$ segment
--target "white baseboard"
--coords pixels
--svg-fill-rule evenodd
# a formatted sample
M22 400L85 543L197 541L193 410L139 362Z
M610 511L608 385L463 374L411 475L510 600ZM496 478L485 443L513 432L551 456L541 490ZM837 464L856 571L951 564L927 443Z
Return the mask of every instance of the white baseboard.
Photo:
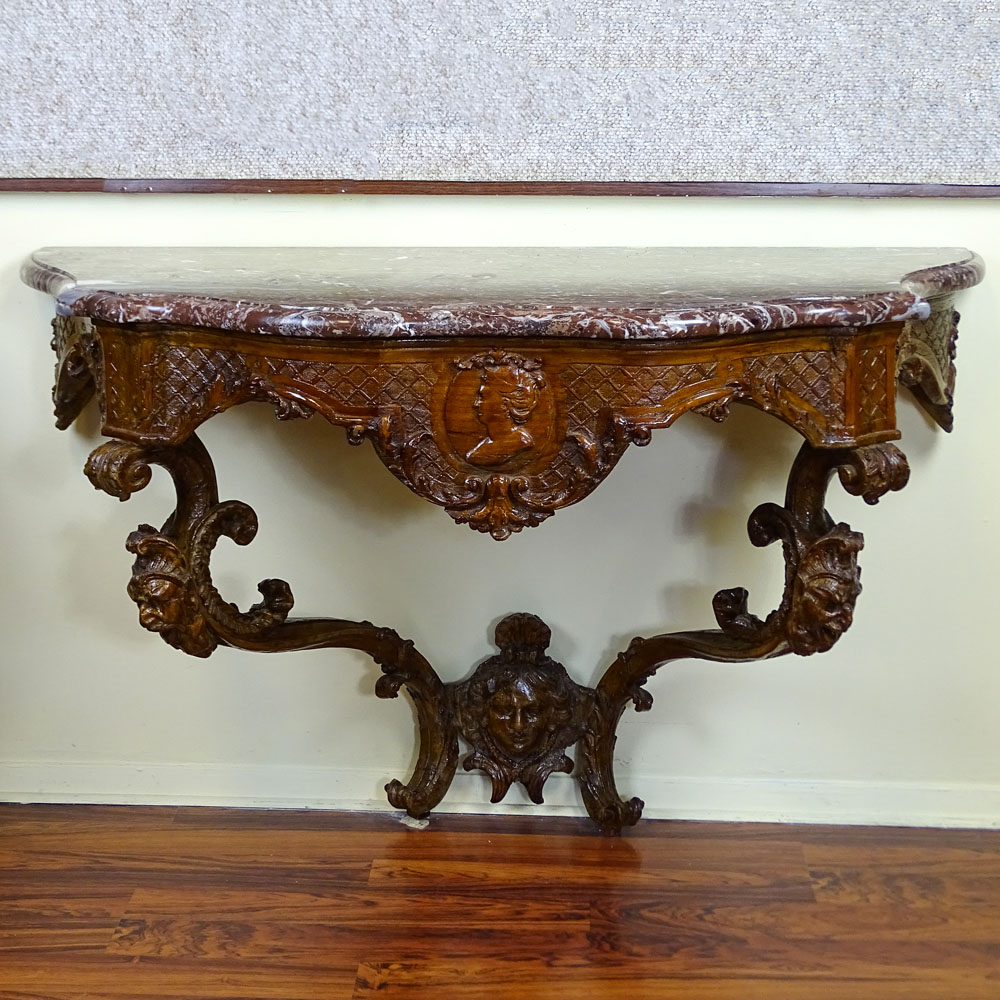
M397 775L385 770L258 765L198 764L133 764L77 762L19 762L0 764L0 802L205 805L390 811L382 790L386 780ZM1000 786L968 783L932 784L928 783L748 778L741 779L673 777L636 775L623 782L623 795L639 794L646 802L644 817L697 820L822 823L981 828L1000 828ZM487 812L586 815L574 782L565 775L554 775L546 786L546 803L533 807L518 785L501 805L489 805L489 783L483 776L460 771L438 812L471 813Z

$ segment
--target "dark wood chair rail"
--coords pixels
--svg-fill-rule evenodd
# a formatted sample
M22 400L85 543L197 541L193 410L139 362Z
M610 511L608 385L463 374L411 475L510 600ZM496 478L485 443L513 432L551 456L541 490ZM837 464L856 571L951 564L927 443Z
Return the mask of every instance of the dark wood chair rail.
M974 184L710 181L660 181L634 182L585 180L556 182L423 180L374 180L343 178L112 178L88 177L64 178L7 178L0 178L0 191L44 192L167 193L313 194L537 196L708 197L831 197L858 198L1000 198L1000 185Z

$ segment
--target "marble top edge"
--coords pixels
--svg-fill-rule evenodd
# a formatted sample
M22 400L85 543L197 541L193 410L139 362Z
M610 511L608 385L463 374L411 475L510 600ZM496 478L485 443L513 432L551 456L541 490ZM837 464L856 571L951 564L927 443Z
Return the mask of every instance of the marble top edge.
M927 315L928 299L977 284L985 274L982 259L964 248L488 247L324 247L320 248L58 247L36 250L21 268L24 282L57 298L59 311L119 323L150 322L289 336L406 338L482 335L656 338L814 326L863 326Z

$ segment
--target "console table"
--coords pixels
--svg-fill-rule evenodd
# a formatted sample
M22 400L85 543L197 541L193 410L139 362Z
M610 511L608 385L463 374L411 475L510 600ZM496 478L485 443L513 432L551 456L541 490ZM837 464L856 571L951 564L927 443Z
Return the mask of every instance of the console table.
M63 248L37 251L24 265L23 280L55 297L56 421L64 429L96 395L107 440L92 453L84 470L94 486L123 501L150 482L152 464L166 468L176 488L177 506L161 526L139 525L125 544L135 557L128 589L142 625L185 653L206 657L220 644L261 652L351 646L380 664L379 698L407 689L419 714L419 755L411 778L386 785L390 803L420 818L445 796L466 743L463 766L489 775L495 803L518 781L538 803L549 774L575 771L587 811L604 832L617 833L640 818L642 801L620 798L612 764L617 725L628 704L645 711L653 702L643 685L661 665L683 657L730 662L828 650L850 625L860 588L857 558L863 537L825 511L825 493L835 473L846 490L872 504L908 481L895 418L897 384L905 385L940 427L951 429L957 321L952 295L983 276L981 259L962 249L873 249ZM220 500L213 465L195 430L215 413L251 400L269 403L280 421L320 415L345 429L352 444L370 441L381 460L407 486L461 523L501 541L587 496L609 475L624 452L689 411L723 422L735 402L755 406L787 423L805 439L789 474L784 502L759 505L748 521L752 544L781 543L786 581L780 605L763 620L748 612L746 589L721 590L713 601L718 628L635 638L591 688L580 685L548 653L550 629L531 613L508 614L494 630L498 650L461 682L445 683L409 640L367 621L293 618L289 584L273 578L260 583L261 602L242 612L213 586L209 560L220 536L246 545L256 533L256 515L246 503Z

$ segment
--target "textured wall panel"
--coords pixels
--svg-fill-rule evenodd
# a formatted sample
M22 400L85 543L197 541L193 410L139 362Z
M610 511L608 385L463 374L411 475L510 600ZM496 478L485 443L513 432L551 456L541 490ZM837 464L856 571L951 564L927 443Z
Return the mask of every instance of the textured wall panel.
M8 177L287 177L501 181L777 181L990 184L1000 183L1000 6L992 0L888 0L879 4L800 0L754 3L747 0L581 0L564 3L517 0L453 3L430 0L249 0L238 5L126 0L8 0L0 14L0 175Z

